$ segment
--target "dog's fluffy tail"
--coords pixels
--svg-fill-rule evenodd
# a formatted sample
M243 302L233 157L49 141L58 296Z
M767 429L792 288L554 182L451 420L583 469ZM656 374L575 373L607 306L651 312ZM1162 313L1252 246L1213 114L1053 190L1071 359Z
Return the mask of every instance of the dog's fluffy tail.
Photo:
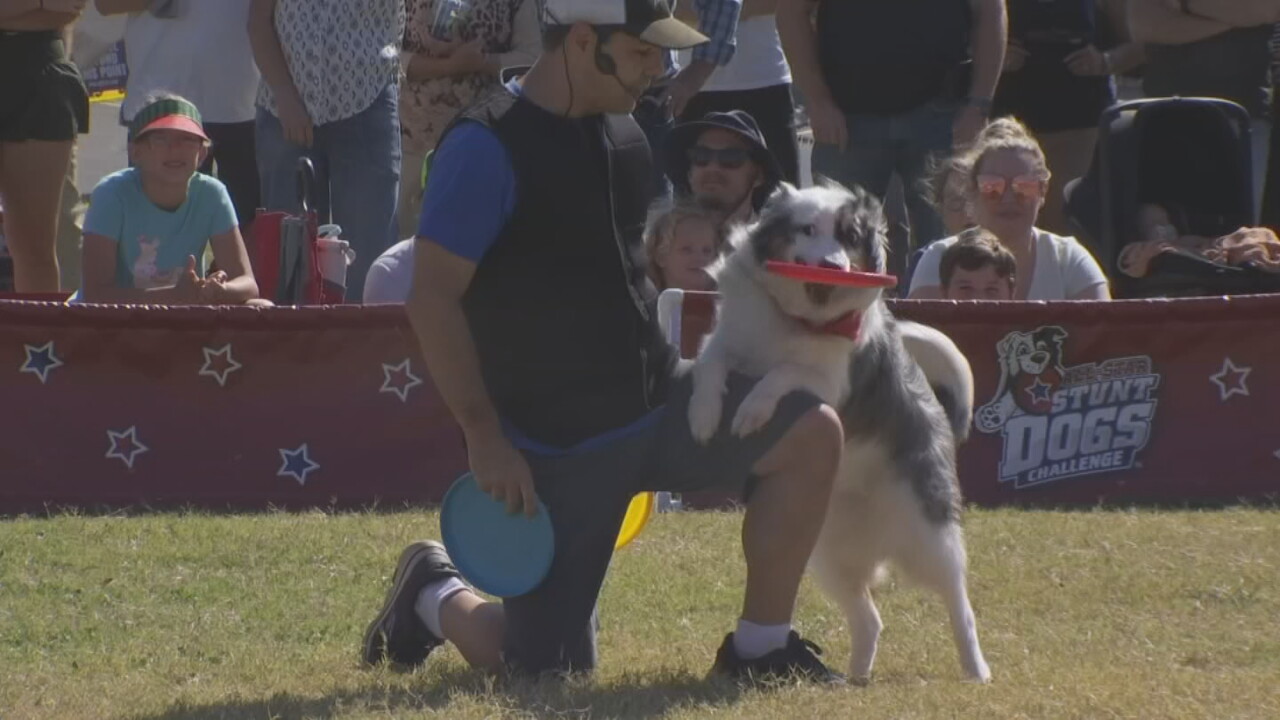
M911 322L900 322L898 325L905 348L921 369L943 408L952 427L956 443L960 444L967 439L971 423L974 397L972 370L967 360L950 338L934 328Z

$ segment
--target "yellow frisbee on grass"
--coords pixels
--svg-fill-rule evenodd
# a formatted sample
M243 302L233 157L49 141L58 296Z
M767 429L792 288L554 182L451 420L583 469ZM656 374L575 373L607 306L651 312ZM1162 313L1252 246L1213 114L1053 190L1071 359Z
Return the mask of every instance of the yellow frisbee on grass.
M630 502L615 543L615 550L620 549L628 544L638 536L652 514L655 504L655 494L651 492L643 492L634 496Z

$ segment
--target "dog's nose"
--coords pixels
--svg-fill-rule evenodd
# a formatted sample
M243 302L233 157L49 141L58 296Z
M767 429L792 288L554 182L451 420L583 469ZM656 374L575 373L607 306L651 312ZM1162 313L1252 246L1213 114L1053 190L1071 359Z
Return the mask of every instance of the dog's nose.
M842 271L847 269L840 264L834 261L824 258L818 262L817 266L824 269L837 270Z

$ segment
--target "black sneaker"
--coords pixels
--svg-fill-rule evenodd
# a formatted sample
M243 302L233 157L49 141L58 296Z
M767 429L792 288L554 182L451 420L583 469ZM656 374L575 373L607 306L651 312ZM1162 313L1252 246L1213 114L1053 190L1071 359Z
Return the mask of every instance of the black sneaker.
M800 679L820 684L841 685L846 683L844 676L824 665L818 656L822 654L821 648L811 641L803 639L792 630L786 646L758 658L743 659L738 656L733 641L733 633L728 634L717 652L712 672L725 675L741 683L754 685Z
M399 665L412 667L424 662L431 651L445 641L431 633L417 616L415 606L419 594L425 586L442 579L460 576L441 543L433 541L420 541L409 545L401 554L383 607L368 628L364 637L363 660L371 666L386 660Z

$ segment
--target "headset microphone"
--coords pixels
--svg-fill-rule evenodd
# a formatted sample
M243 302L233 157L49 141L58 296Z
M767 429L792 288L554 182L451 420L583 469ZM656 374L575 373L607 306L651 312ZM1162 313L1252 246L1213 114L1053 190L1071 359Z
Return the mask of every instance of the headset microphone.
M603 74L611 76L628 95L637 101L644 95L645 89L637 90L629 86L621 80L617 73L617 64L613 57L603 51L602 47L604 38L598 35L594 54L594 58L597 69Z

